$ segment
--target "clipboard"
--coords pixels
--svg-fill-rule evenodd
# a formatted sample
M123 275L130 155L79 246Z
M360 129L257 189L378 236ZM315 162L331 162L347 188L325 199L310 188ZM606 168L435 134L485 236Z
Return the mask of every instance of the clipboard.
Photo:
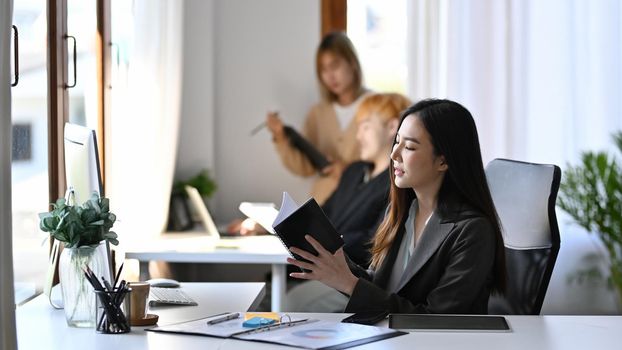
M284 132L288 139L291 145L299 150L304 154L315 169L319 172L326 167L331 164L325 156L307 140L293 128L289 126L283 126Z
M205 318L163 326L145 329L147 331L169 333L185 334L223 338L237 338L238 336L286 327L309 321L308 319L293 319L289 318L284 322L281 317L279 321L268 325L250 328L244 326L244 322L246 321L246 317L239 317L210 325L210 321L217 319L224 314L216 314Z
M220 315L215 315L206 318L164 326L146 329L146 331L204 336L269 343L311 349L325 350L342 349L391 338L403 335L408 333L392 329L332 321L326 321L314 319L296 318L291 318L287 315L282 315L279 322L264 326L249 329L242 326L244 318L239 318L211 325L206 324L209 320Z

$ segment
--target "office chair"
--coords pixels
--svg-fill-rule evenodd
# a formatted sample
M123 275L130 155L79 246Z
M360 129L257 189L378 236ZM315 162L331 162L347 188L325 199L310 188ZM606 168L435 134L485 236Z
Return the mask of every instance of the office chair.
M536 164L504 159L494 159L487 166L485 170L492 197L501 223L505 247L507 274L507 286L505 295L491 295L489 302L489 314L532 315L539 315L560 247L560 236L555 211L555 205L561 177L561 170L557 165Z

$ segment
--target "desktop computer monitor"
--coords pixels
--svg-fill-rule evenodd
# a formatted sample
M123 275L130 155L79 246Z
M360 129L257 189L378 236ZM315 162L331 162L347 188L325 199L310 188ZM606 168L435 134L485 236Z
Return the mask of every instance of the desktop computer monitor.
M66 181L67 189L73 189L75 202L76 205L82 205L90 196L94 191L103 196L103 191L95 131L85 127L73 124L66 123L64 130L64 147L65 169ZM55 241L50 256L50 264L47 272L46 283L44 287L44 294L48 296L52 305L56 307L51 298L52 283L55 270L57 265L59 248L59 241ZM108 260L108 272L104 273L109 281L113 275L112 268L112 262ZM110 259L109 244L106 245L108 259Z
M95 191L103 197L103 190L95 130L74 124L66 123L64 130L65 172L67 189L73 189L75 197L75 204L82 205Z

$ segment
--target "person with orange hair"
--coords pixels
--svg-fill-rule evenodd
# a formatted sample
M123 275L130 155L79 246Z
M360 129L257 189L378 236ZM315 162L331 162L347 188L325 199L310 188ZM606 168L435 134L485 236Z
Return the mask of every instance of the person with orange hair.
M390 155L392 144L399 122L399 113L410 105L410 101L405 97L396 93L381 93L370 95L363 100L355 115L355 120L358 126L356 138L360 148L360 161L354 162L345 169L336 190L325 203L322 208L338 231L343 236L345 243L344 249L350 258L359 265L365 266L369 265L371 242L374 233L383 217L388 201L388 195L390 183L389 173Z
M388 204L390 181L389 170L391 149L398 126L400 113L412 103L405 96L395 93L379 93L370 95L362 101L355 115L355 120L358 127L356 137L360 147L360 161L352 163L344 170L337 188L324 204L322 208L336 229L342 236L345 243L343 249L353 262L361 266L368 266L371 260L371 245L375 232L383 218ZM306 312L341 312L348 299L334 290L318 282L306 282L295 287L287 294L285 310L289 311Z

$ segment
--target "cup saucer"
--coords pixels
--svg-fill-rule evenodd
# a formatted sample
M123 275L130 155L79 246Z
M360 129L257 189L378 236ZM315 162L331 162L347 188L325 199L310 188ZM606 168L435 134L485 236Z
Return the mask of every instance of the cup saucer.
M143 319L133 320L131 322L131 326L149 326L157 324L159 317L158 315L154 314L147 314Z

